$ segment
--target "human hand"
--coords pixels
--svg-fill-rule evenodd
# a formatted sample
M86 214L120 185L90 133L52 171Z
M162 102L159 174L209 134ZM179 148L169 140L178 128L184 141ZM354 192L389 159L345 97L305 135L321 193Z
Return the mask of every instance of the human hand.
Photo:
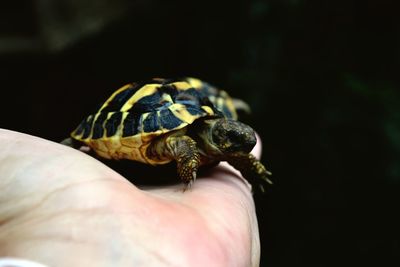
M248 184L239 178L239 173L223 162L211 171L209 177L199 178L190 190L182 193L182 185L166 186L142 190L97 160L77 150L32 136L0 129L0 257L16 257L34 260L50 266L222 266L258 266L260 255L259 236L254 204ZM253 152L259 156L262 150L258 144Z

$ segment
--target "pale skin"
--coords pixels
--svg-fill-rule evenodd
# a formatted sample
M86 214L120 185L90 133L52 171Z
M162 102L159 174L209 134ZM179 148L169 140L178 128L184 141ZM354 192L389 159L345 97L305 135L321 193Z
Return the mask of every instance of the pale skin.
M34 260L50 266L220 266L259 266L260 250L259 236L254 204L249 185L236 170L224 163L209 171L206 177L199 177L189 190L182 192L182 184L144 189L140 189L96 159L69 147L35 137L6 130L0 130L0 257L16 257ZM261 149L259 143L252 152L259 158Z

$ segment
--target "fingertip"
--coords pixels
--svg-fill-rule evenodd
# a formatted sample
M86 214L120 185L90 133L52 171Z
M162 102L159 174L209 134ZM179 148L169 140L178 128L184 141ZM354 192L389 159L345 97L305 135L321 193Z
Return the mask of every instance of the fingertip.
M260 159L261 158L262 150L262 142L260 136L256 133L257 142L256 145L251 152L252 154L256 156L257 159Z

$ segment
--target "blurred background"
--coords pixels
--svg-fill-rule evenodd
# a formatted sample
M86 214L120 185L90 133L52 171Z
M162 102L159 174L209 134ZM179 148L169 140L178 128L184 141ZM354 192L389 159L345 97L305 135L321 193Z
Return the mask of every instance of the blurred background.
M263 161L273 173L274 185L265 196L256 196L262 246L261 266L400 266L400 233L399 229L400 173L400 19L395 1L253 0L215 1L108 0L84 1L80 0L21 0L2 2L0 13L0 69L1 103L0 127L19 131L56 141L62 140L83 118L123 84L152 77L170 77L191 76L198 77L227 90L232 95L248 102L253 110L252 116L244 120L257 130L263 141Z

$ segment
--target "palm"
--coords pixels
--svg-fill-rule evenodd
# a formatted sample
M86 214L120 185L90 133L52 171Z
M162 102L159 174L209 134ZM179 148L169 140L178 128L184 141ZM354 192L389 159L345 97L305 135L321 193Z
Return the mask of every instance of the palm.
M236 175L232 169L224 165L214 169L209 177L197 180L192 190L184 193L180 191L182 185L141 190L98 161L78 151L40 139L8 131L0 131L0 143L2 147L0 154L0 187L2 191L0 195L0 256L11 256L32 259L55 266L257 266L259 259L258 231L251 194L243 180L232 177Z

